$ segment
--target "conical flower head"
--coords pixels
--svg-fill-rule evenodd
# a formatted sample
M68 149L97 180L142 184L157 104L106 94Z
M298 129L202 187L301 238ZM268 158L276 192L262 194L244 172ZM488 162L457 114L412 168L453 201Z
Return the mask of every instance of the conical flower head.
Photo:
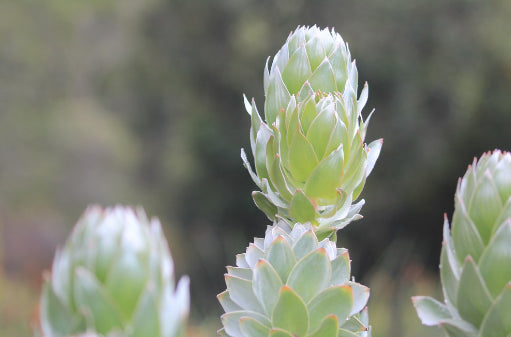
M292 229L286 222L282 221L268 227L264 238L257 238L250 244L245 253L237 256L236 267L228 267L228 272L225 277L227 290L217 296L226 313L222 317L223 327L219 332L219 336L244 337L312 337L369 336L368 319L365 308L369 295L369 288L350 280L350 260L346 249L336 247L335 243L327 239L319 241L311 225L296 224Z
M377 140L366 146L364 142L367 126L349 94L343 95L339 93L329 94L310 91L308 96L301 101L292 96L285 110L281 110L273 124L269 126L262 121L256 111L252 110L252 127L256 137L253 149L255 161L256 173L252 171L245 157L245 164L254 180L263 191L252 194L256 203L273 221L276 214L292 223L303 223L308 222L324 228L331 227L339 229L360 216L357 213L364 201L352 206L352 202L360 195L366 179L374 166L382 145L381 140Z
M324 29L322 30L315 26L306 28L302 26L292 32L285 43L275 56L271 66L265 66L264 86L266 99L265 104L265 120L270 125L274 123L281 109L286 109L290 98L293 94L299 97L308 94L309 90L327 93L342 92L348 92L357 93L358 75L355 63L351 58L348 48L341 36L333 30ZM367 98L367 86L361 96L364 103Z
M56 253L53 263L51 276L47 278L43 288L41 299L41 332L43 337L85 336L92 335L134 337L177 337L183 335L189 308L188 278L182 278L175 290L173 270L173 262L158 219L148 220L142 209L134 210L119 206L115 208L104 210L98 207L89 208L78 222L63 248Z
M353 220L359 218L358 212L364 201L352 206L352 202L360 195L366 179L374 166L380 152L382 141L378 140L366 146L364 140L369 119L362 120L361 112L367 100L368 88L366 84L358 100L356 95L357 87L357 69L341 36L333 31L314 28L300 27L292 34L275 57L271 68L267 68L265 74L265 121L261 118L254 101L250 103L245 100L247 110L251 116L251 146L255 164L255 173L251 168L243 149L242 158L254 181L262 191L253 193L255 203L273 221L276 215L288 220L290 224L310 222L314 225L333 230L341 228Z
M447 219L444 224L444 240L441 257L440 267L442 286L445 299L445 304L426 297L413 298L419 315L425 325L441 325L449 336L507 336L511 334L511 326L508 321L511 316L511 154L499 151L485 154L468 169L463 179L459 182L455 198L455 210L453 216L451 233Z

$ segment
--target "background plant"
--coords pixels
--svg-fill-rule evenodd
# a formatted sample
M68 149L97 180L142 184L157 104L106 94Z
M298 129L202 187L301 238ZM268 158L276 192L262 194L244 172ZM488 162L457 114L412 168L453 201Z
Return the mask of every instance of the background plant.
M450 230L447 218L444 224L444 238L440 262L440 272L445 303L440 302L429 297L418 296L413 298L418 314L424 324L441 326L448 336L505 336L511 334L511 326L508 321L511 310L511 237L511 154L497 150L492 153L485 153L469 167L465 175L459 182L455 198L455 209Z
M96 206L88 208L73 229L64 246L56 252L51 271L46 277L40 299L40 319L36 327L37 336L50 337L91 336L95 335L129 337L180 337L184 335L189 313L189 282L187 277L183 277L176 286L174 279L174 265L158 219L149 220L142 209L135 210L120 206L104 209Z

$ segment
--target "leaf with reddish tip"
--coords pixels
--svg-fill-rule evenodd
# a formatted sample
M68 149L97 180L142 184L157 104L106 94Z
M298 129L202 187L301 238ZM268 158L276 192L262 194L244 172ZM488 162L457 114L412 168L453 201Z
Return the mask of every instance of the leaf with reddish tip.
M274 307L277 301L280 290L283 284L278 274L272 266L265 260L261 258L254 268L254 274L252 282L253 290L255 295L263 306L267 315L271 315Z
M351 288L345 284L341 286L334 286L324 290L310 301L308 305L310 318L310 331L315 331L327 316L333 315L337 318L338 322L344 322L351 312L353 303L353 293Z
M321 323L320 327L315 332L310 335L310 337L337 337L338 334L339 324L337 317L334 315L330 315L325 318Z
M264 311L261 305L255 295L252 289L252 283L253 282L229 275L226 275L225 278L227 289L232 300L241 307L246 310L263 313Z
M289 332L297 336L305 336L308 330L308 324L309 318L306 305L300 297L288 285L281 288L279 299L272 314L272 321L273 327L279 328Z
M264 212L270 220L274 221L275 220L275 216L278 212L278 209L262 192L258 191L253 191L252 195L254 202L258 208Z
M296 222L303 223L310 222L314 220L315 216L315 207L309 199L303 192L300 188L295 193L291 202L289 209L289 213L291 217L293 217Z
M508 318L511 317L511 283L508 283L487 314L485 319L481 327L480 334L481 337L494 337L507 336L511 335L511 320Z
M265 258L272 266L276 270L279 275L282 282L286 283L289 274L292 268L296 263L295 256L292 249L287 241L282 236L278 236L271 244L265 254Z
M492 303L492 299L484 282L472 258L469 255L466 260L460 277L458 289L456 306L461 317L478 327L481 323L489 308Z
M305 194L311 198L315 199L319 199L323 201L329 201L336 200L338 195L337 190L343 178L344 153L342 143L338 148L322 160L312 172L309 177L305 186Z
M300 89L305 81L312 75L312 73L308 57L306 51L305 45L302 45L292 54L285 68L282 73L282 78L288 89L291 94L297 94Z
M328 255L324 248L320 248L307 255L299 261L297 263L292 270L286 283L295 290L300 295L303 300L307 302L311 299L323 289L327 287L330 283L332 271Z
M441 324L443 321L453 318L446 306L438 301L430 297L416 296L411 298L421 322L425 325L430 326Z
M242 332L245 337L267 337L270 330L269 326L266 326L257 320L251 317L241 317L239 322L240 326Z

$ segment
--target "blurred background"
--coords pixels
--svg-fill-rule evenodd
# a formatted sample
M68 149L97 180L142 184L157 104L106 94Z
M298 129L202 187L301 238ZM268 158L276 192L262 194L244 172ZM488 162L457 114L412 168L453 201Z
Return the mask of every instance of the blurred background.
M28 336L35 317L43 269L48 271L55 248L62 243L86 206L92 203L143 205L150 216L158 216L164 225L179 275L191 275L193 308L189 336L215 336L221 309L214 296L226 288L222 275L255 236L263 236L268 220L252 203L250 193L255 187L241 163L240 147L249 148L249 119L243 107L243 92L263 106L263 66L298 25L334 26L348 43L359 70L359 81L369 81L370 93L365 114L376 107L366 141L384 137L383 152L363 191L365 218L340 233L341 244L350 250L354 276L373 289L369 306L374 337L441 336L438 330L421 327L409 299L411 295L424 294L440 297L437 274L444 211L451 216L456 183L474 157L494 148L511 150L511 2L507 0L368 0L364 1L296 0L148 0L144 1L0 0L0 330L3 337Z

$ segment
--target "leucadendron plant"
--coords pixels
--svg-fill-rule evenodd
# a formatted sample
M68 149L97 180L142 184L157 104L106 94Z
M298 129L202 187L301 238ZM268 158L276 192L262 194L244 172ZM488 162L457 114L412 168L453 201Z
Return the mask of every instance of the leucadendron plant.
M443 234L444 238L440 261L440 274L444 299L443 303L429 297L419 296L412 298L422 324L440 326L449 337L511 337L511 153L496 151L484 154L470 166L458 185L455 197L455 208L450 231L448 221L445 219Z
M368 88L366 84L357 100L358 77L356 66L342 37L333 30L314 27L298 27L288 38L286 42L274 57L271 67L265 66L264 86L265 90L264 121L260 116L254 100L250 103L245 99L246 108L251 117L250 139L255 169L254 173L243 149L242 159L252 179L261 190L253 192L254 203L272 220L279 218L287 220L289 224L309 222L320 229L334 231L343 227L353 220L360 219L358 212L365 201L351 205L361 193L367 177L372 170L379 155L382 144L381 139L366 145L364 141L370 116L363 120L362 112L368 97Z
M64 246L55 255L51 272L46 278L41 297L40 329L35 335L45 337L91 336L118 337L180 337L184 335L189 309L189 282L187 277L183 277L175 288L173 262L158 219L149 220L142 209L134 209L119 206L105 209L96 206L88 208L76 225Z
M368 90L367 83L357 100L357 69L341 36L331 30L314 27L297 27L275 56L271 67L266 66L264 79L265 95L264 121L260 116L254 101L250 103L245 99L246 108L251 116L250 138L255 167L255 173L242 149L242 159L253 180L261 190L253 193L254 202L274 223L267 228L264 238L255 238L244 254L237 255L235 267L227 267L226 289L217 297L226 313L221 317L223 328L218 331L220 336L243 337L370 337L370 328L366 306L369 296L369 288L355 282L350 273L350 262L347 249L336 247L336 232L352 221L361 217L358 213L364 202L353 203L359 196L380 152L382 141L378 139L367 146L364 142L369 118L363 120L361 112L367 100Z

